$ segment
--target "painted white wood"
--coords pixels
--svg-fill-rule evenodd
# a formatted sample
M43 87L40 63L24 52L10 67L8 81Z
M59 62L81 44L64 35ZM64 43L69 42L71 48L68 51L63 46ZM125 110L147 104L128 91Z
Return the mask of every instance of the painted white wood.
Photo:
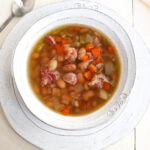
M132 1L130 0L95 0L95 2L98 2L115 11L120 14L120 16L127 20L131 25L132 23ZM134 133L133 131L130 135L121 140L115 144L106 149L107 150L133 150L134 148Z
M134 20L135 28L138 32L143 38L148 47L150 48L150 5L149 6L142 3L142 1L144 2L148 1L150 2L149 0L134 0ZM149 150L150 148L150 141L149 143L150 135L150 105L149 108L146 112L144 117L141 121L137 127L136 134L137 134L136 138L136 142L137 150Z
M98 2L117 12L120 16L127 20L131 25L132 23L132 0L95 0L93 1Z
M134 150L134 133L133 131L130 135L124 138L120 141L113 145L108 148L105 149L108 150Z
M32 150L36 149L31 145L27 143L18 136L12 130L9 126L2 113L0 109L0 134L0 148L7 149L5 150L14 149L16 150L21 148L22 150L25 149ZM116 11L122 16L130 23L132 22L132 7L131 0L96 0L96 1L101 3ZM123 148L124 146L124 150L133 150L133 132L130 136L124 139L118 143L107 149L110 150L119 150ZM3 1L0 1L1 2L5 4L3 5L0 4L0 8L5 5L5 9L0 9L0 14L3 14L1 18L0 19L0 24L2 23L9 14L9 12L10 4L12 0L7 0ZM19 19L14 19L8 27L4 31L0 36L0 42L2 42L2 41L8 32L17 21ZM36 8L37 8L55 1L57 0L36 0L35 7ZM6 13L4 13L4 10L6 10ZM8 143L10 144L5 144ZM8 138L8 142L7 140ZM4 147L1 147L2 146Z
M142 37L149 48L150 48L150 7L149 7L145 5L139 0L134 0L134 23L135 28L137 31Z

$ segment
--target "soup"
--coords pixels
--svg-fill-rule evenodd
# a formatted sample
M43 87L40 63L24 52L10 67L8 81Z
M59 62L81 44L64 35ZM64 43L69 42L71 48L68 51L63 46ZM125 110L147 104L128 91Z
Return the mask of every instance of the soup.
M120 73L120 63L117 52L111 41L104 35L100 32L93 28L87 26L81 25L65 25L56 28L47 33L38 40L33 47L28 59L28 76L29 82L33 91L40 101L47 107L56 112L66 116L73 116L84 115L92 112L98 109L107 103L112 96L116 89L119 81Z

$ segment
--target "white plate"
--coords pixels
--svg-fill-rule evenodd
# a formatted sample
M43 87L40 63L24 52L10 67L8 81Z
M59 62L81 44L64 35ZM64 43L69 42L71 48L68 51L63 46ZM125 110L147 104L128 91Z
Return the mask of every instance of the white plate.
M129 25L114 12L98 4L85 1L75 0L77 1L66 1L61 3L57 3L52 5L41 8L30 13L24 17L20 21L9 34L4 43L0 52L0 71L1 69L0 78L0 98L2 107L7 118L14 130L26 140L33 144L42 149L67 150L85 149L88 150L96 150L104 148L117 141L121 138L125 136L130 133L137 124L141 118L145 111L147 107L149 102L150 92L149 93L150 85L148 84L149 80L150 64L150 56L147 49L145 45L141 39ZM106 14L110 16L118 22L125 29L129 36L132 42L132 44L135 50L136 63L137 67L136 72L136 77L134 86L128 100L128 102L122 114L118 117L116 121L110 124L106 127L99 126L95 128L75 131L71 131L59 129L55 128L44 123L39 120L32 115L26 108L20 98L17 92L14 92L14 86L12 81L11 70L11 60L13 52L21 38L24 34L35 22L44 17L52 13L66 9L70 9L72 8L77 8L92 9ZM123 107L123 104L120 103L112 108L112 114L120 108L118 107ZM18 100L17 99L15 94L17 94Z

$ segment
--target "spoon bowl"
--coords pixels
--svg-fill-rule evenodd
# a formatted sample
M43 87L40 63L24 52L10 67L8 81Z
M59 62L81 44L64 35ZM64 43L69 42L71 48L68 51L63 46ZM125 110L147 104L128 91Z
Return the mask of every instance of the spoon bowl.
M1 26L0 28L0 32L3 31L3 30L14 17L20 17L24 15L30 11L31 11L34 5L34 0L15 0L12 4L12 10L11 8L12 13L11 14L7 19Z
M32 9L34 5L34 0L15 0L12 4L12 13L13 15L18 17L22 16L32 10Z

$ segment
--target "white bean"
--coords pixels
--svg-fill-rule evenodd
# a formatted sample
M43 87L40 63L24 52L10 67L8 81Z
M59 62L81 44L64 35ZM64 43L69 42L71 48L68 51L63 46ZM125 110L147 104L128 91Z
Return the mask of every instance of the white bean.
M56 69L57 67L57 61L55 60L50 60L49 64L48 65L49 70L52 71Z
M83 98L86 102L87 101L92 97L94 96L94 92L90 90L88 91L87 91L83 94Z
M62 89L66 87L66 83L61 79L58 79L60 80L56 80L58 81L56 82L58 87Z
M64 60L64 56L63 55L59 55L58 54L57 59L59 62L63 62Z

